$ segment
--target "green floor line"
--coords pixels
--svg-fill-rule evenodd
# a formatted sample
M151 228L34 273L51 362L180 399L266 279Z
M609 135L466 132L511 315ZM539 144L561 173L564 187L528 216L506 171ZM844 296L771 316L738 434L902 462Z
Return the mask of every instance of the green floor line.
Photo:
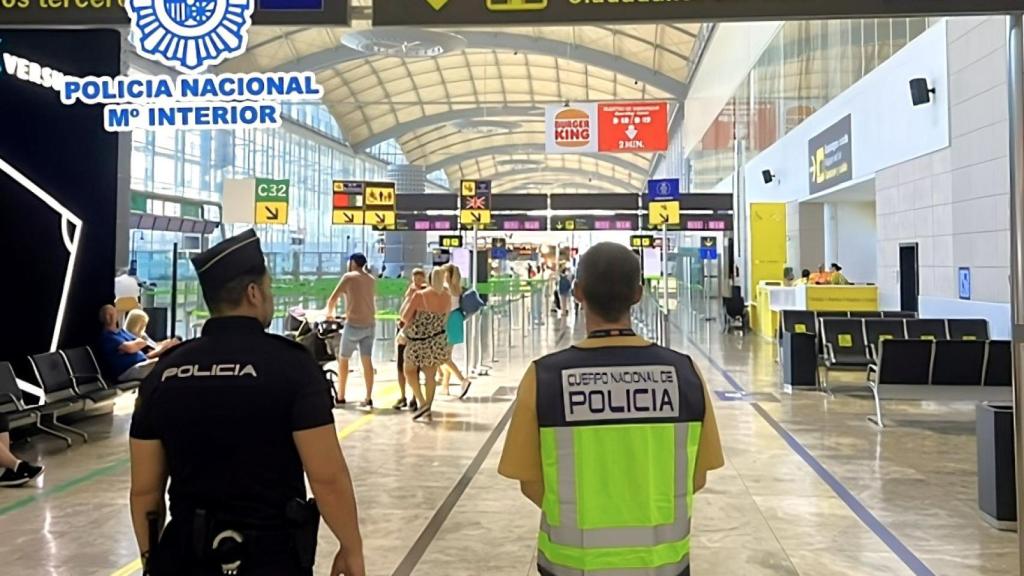
M32 504L70 491L78 487L126 468L130 462L129 458L121 458L110 464L94 469L87 473L50 488L46 488L37 493L14 501L0 507L0 517L22 509Z

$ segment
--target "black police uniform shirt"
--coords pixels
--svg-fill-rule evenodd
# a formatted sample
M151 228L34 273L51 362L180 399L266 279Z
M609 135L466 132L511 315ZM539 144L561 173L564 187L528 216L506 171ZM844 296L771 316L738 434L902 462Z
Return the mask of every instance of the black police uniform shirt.
M183 343L163 357L142 385L130 432L132 439L161 441L164 446L171 480L169 490L171 520L178 514L190 514L195 509L204 509L240 522L251 528L279 528L284 522L285 510L289 500L306 498L303 467L291 433L334 424L329 386L320 368L302 345L265 332L260 322L254 318L228 317L208 320L201 338Z

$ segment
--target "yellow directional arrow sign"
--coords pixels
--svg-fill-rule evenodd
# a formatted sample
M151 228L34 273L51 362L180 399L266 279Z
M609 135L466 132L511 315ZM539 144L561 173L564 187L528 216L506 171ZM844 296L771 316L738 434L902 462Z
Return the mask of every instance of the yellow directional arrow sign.
M439 11L447 4L449 0L425 0L434 10Z
M258 202L256 205L255 223L260 224L274 224L283 225L288 223L289 205L287 202Z
M649 213L648 217L650 226L676 225L680 224L681 219L680 210L680 205L678 201L671 201L667 202L653 202L649 204Z
M375 211L367 210L365 214L365 224L380 229L390 229L395 227L396 219L396 213L393 211Z
M462 210L460 213L460 223L464 225L486 225L491 223L491 212L488 210Z
M332 223L335 225L363 225L364 221L364 212L361 210L356 210L334 209L332 217Z

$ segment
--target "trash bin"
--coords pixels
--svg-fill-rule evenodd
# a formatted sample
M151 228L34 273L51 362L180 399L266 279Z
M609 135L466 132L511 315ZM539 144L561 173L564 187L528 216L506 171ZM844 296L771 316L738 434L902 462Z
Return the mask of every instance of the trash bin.
M979 507L985 520L994 527L1001 530L1015 530L1017 521L1013 406L1009 404L979 403L976 409L977 454L978 466L978 495Z
M817 387L817 372L818 368L815 336L804 333L797 333L783 332L782 345L782 362L783 383L788 386L801 387Z

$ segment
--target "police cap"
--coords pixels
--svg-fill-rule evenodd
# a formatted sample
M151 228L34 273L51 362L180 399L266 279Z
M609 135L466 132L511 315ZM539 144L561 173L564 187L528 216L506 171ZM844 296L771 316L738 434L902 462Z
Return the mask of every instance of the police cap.
M265 259L259 239L254 230L250 230L221 242L208 250L192 258L192 263L195 269L204 294L208 296L218 294L225 285L240 276L247 275L261 276L266 273Z

